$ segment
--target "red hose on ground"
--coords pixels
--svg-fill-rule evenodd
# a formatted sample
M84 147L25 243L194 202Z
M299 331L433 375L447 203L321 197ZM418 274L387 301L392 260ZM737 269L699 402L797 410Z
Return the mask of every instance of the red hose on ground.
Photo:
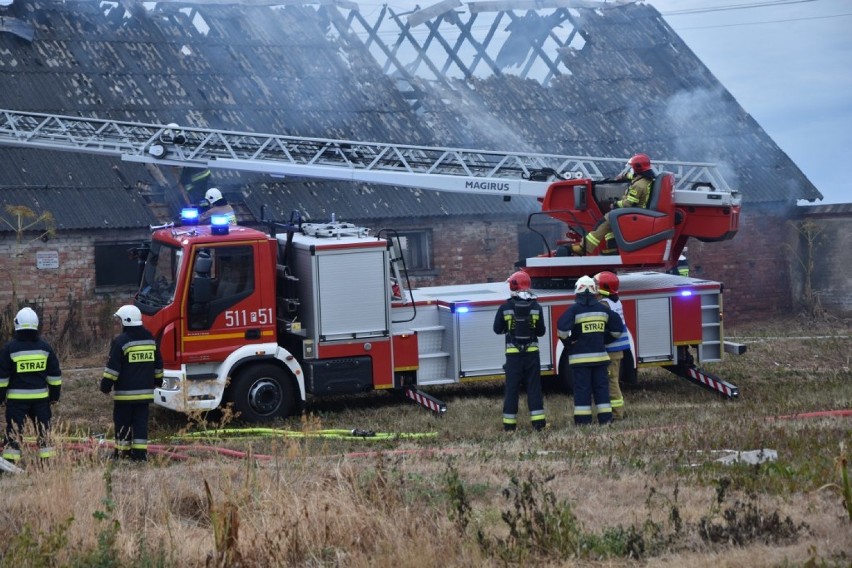
M846 409L840 410L819 411L772 417L768 417L769 420L776 419L782 420L797 419L812 418L835 417L847 417L852 416L852 409Z

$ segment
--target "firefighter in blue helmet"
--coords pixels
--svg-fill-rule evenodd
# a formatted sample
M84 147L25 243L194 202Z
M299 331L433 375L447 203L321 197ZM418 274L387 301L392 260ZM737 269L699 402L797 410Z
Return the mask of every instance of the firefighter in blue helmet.
M621 336L623 327L622 319L607 306L596 300L597 288L594 280L588 276L583 276L577 280L575 287L576 301L560 317L557 323L557 333L567 351L569 364L573 375L574 421L577 425L591 424L593 420L592 399L595 403L594 410L601 425L612 422L612 414L607 373L610 358L605 345Z
M538 431L544 429L546 424L541 383L538 338L544 335L546 331L541 308L531 291L531 281L529 275L521 270L510 276L508 280L511 296L497 311L493 326L494 333L505 334L506 353L503 416L503 430L508 431L516 431L520 388L522 384L526 384L527 403L533 428Z
M51 404L59 401L61 388L61 371L58 359L50 345L40 338L38 331L39 321L37 314L30 307L25 307L16 314L14 321L15 336L0 350L0 403L6 402L6 440L2 458L14 463L20 460L24 426L27 418L35 422L39 447L38 455L43 461L53 456L54 451L50 444Z
M149 404L153 399L154 388L161 382L163 375L163 364L157 344L150 332L143 327L141 311L133 305L126 305L119 308L114 315L121 321L122 332L112 340L108 359L100 385L100 390L107 395L112 391L114 404L113 414L115 434L115 458L129 458L135 461L147 461Z

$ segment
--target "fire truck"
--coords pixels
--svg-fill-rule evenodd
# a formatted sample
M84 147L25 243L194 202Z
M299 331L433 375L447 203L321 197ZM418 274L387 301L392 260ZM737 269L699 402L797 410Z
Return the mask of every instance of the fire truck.
M505 282L410 288L400 244L392 230L372 231L333 219L326 223L305 223L295 211L287 220L265 220L264 230L232 225L214 216L208 226L187 222L156 227L143 254L145 265L134 303L142 311L145 325L158 339L165 366L163 384L155 392L155 403L180 412L209 411L229 403L246 421L264 421L293 414L312 396L341 395L378 390L394 390L439 413L447 406L426 391L433 386L503 378L503 338L491 331L496 308L508 297ZM725 342L722 323L722 283L661 272L674 266L689 237L709 241L730 239L737 231L741 200L710 163L659 162L648 208L621 208L611 218L619 255L568 255L567 250L602 218L608 199L622 193L625 187L606 178L602 172L619 168L626 160L387 144L227 131L0 110L0 144L111 155L128 162L241 170L272 175L308 177L491 195L537 197L543 213L566 223L565 238L525 262L549 332L541 343L542 381L568 390L572 377L555 331L558 318L573 301L573 281L606 269L620 272L620 296L634 344L622 371L623 380L635 382L638 368L658 366L727 398L737 398L739 388L699 368L698 363L720 361L724 352L741 352L743 347Z

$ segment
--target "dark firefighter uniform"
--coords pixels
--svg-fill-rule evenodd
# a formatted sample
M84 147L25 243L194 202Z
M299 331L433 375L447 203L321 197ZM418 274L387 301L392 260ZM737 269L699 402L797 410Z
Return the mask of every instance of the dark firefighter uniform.
M206 168L185 167L181 169L180 182L189 198L191 204L196 204L200 202L204 196L210 181L211 173L210 169Z
M147 460L149 403L153 401L153 390L163 378L163 366L160 352L152 335L143 326L137 327L124 327L124 331L112 341L108 361L101 381L100 390L105 393L113 392L114 410L113 414L116 439L116 457L129 457L134 460L143 461Z
M46 459L55 455L49 439L52 414L50 404L59 400L61 388L61 372L58 359L49 344L40 338L36 330L24 330L16 332L15 337L6 344L0 353L0 402L6 400L6 440L2 458L12 462L20 460L24 425L27 417L35 422L39 447L38 458Z
M506 353L503 416L503 426L505 431L513 431L517 428L518 401L521 385L525 383L528 407L533 428L539 431L546 426L546 418L544 410L540 371L540 356L537 338L543 336L546 330L542 315L542 310L536 299L513 296L500 306L496 314L493 329L496 334L505 334Z
M574 418L575 424L591 424L593 419L592 398L594 398L596 415L600 424L612 422L612 410L610 401L607 369L611 360L605 346L610 340L620 338L624 326L620 317L607 306L598 301L592 294L577 294L577 301L562 314L557 323L557 332L568 350L569 362L573 374Z

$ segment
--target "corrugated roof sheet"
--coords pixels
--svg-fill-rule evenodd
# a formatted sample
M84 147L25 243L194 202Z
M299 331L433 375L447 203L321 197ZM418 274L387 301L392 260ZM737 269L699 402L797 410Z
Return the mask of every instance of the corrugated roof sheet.
M38 36L30 43L8 33L0 33L0 73L3 77L0 106L16 110L76 114L150 122L175 122L205 127L360 140L618 157L643 151L658 159L717 162L724 166L731 184L740 190L746 202L791 202L822 197L813 185L702 64L649 4L633 4L605 10L572 9L586 39L583 48L571 53L570 73L557 78L548 86L506 74L465 81L447 80L452 89L418 79L412 83L422 94L417 112L356 37L329 33L334 6L234 6L195 4L192 12L164 2L127 13L116 3L83 2L65 3L35 0L13 3L7 14L33 23ZM371 219L379 211L396 217L465 214L523 214L538 207L529 200L502 201L488 197L431 193L318 182L275 182L260 176L215 172L213 182L232 191L245 187L246 203L257 215L261 196L286 211L303 205L313 217L339 205L338 215ZM89 210L105 208L123 222L139 201L138 188L155 182L144 168L131 164L112 164L102 158L54 152L0 149L0 187L41 192L45 188L115 188L113 192L83 191L66 208L68 228L99 228L101 218ZM194 14L202 15L208 29L206 34L190 21Z

